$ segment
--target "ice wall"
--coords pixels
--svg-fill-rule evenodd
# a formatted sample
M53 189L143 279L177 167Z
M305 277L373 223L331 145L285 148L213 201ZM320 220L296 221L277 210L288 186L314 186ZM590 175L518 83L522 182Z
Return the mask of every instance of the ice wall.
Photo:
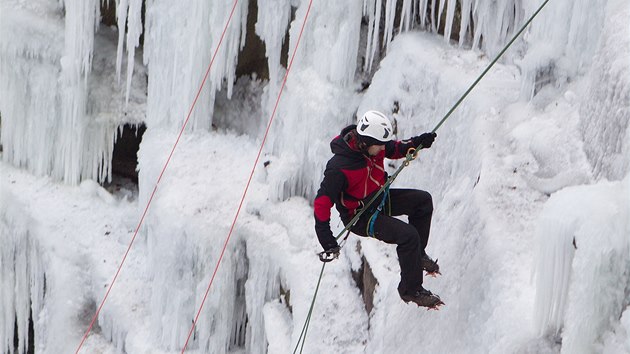
M53 173L58 176L63 176L65 167L56 163L57 143L61 128L57 123L60 116L59 93L61 87L58 82L61 70L58 64L64 50L63 44L64 36L60 5L50 2L41 8L43 15L41 19L37 18L38 13L28 8L14 7L3 1L0 5L0 31L4 37L0 44L0 74L3 78L0 82L0 107L2 118L1 142L4 150L3 160L28 169L38 175ZM24 38L24 33L30 33L30 38ZM11 12L16 16L7 16Z
M185 342L197 310L200 305L222 245L220 242L199 242L212 235L184 220L169 220L168 225L152 218L147 229L149 261L151 265L153 286L150 301L150 308L155 309L150 315L151 335L157 348L168 350L181 350ZM189 349L199 349L203 352L226 352L230 347L234 328L246 325L246 320L236 309L238 295L237 280L244 281L247 270L242 248L236 239L228 250L222 263L223 270L218 273L194 334L189 343ZM216 229L218 239L227 232L223 226Z
M26 169L37 175L49 175L70 184L76 184L84 179L104 181L111 177L112 153L118 127L126 123L139 123L143 118L143 97L137 93L143 90L143 69L135 81L128 80L129 98L126 107L113 77L115 48L111 47L112 31L108 27L95 34L100 20L100 1L69 1L62 4L43 0L29 3L5 2L1 3L3 18L1 31L6 38L0 46L0 71L2 75L0 106L3 120L1 140L5 152L3 160Z
M250 140L229 134L208 137L204 134L192 134L182 140L179 148L185 156L173 160L161 184L160 190L152 205L152 211L147 218L144 236L148 249L148 263L153 284L150 296L150 307L155 310L150 313L150 337L157 347L166 350L181 350L200 306L221 251L238 203L233 190L226 191L227 186L244 186L256 151ZM187 345L190 350L197 349L203 352L226 352L231 349L248 348L248 352L255 352L264 347L265 338L259 334L263 319L258 318L260 309L250 309L246 303L246 295L252 291L244 283L250 278L249 251L239 232L234 232L201 314L194 334ZM176 138L175 132L153 129L146 132L140 154L140 185L152 185L163 165L153 156L162 156L166 148L161 142ZM256 293L247 295L248 300L265 294L265 290L256 287ZM221 146L239 146L239 149L222 149ZM182 193L195 196L181 199ZM147 196L141 196L142 203L146 203ZM259 280L265 282L267 277L263 276ZM275 280L276 274L269 277Z
M584 149L593 167L594 176L616 181L625 177L630 171L630 123L630 68L628 64L628 58L630 54L630 27L627 23L630 13L630 5L623 1L611 1L606 5L606 19L602 31L602 41L598 47L589 74L589 81L587 85L585 99L580 106L581 119L580 124L580 129L585 142Z
M628 237L630 231L628 202L629 186L627 150L629 97L627 88L630 76L627 64L627 58L629 47L627 18L630 13L630 5L623 1L609 1L594 18L605 16L601 33L601 43L591 50L596 49L584 86L584 98L579 107L578 133L584 139L583 149L597 183L588 186L570 187L553 194L545 206L538 220L537 232L539 249L537 258L535 320L536 328L541 335L562 343L561 352L569 353L608 352L628 352L630 348L627 342L628 326L627 319L630 265L630 245Z
M4 159L41 175L46 174L73 184L87 178L103 181L110 177L111 152L116 128L124 122L145 120L142 113L99 111L94 104L94 59L98 54L94 50L99 20L99 1L67 1L61 5L52 1L41 0L29 3L4 2L2 12L19 14L2 22L2 30L16 40L2 42L3 92L2 98ZM315 136L299 132L319 127L332 116L335 123L348 122L355 105L348 89L354 81L359 54L364 57L363 70L374 71L379 59L397 33L420 27L436 32L443 27L444 38L448 41L454 28L460 26L459 43L494 55L538 4L517 0L497 3L492 1L414 0L366 0L362 3L315 2L296 62L296 72L304 67L313 72L289 82L286 91L293 91L293 97L285 98L278 113L278 120L301 115L300 126L279 127L271 144L274 153L297 138L302 141L330 136L329 130ZM139 0L116 0L117 24L122 30L117 32L116 71L119 83L126 48L126 71L124 103L125 108L132 102L134 77L146 81L134 62L143 30L145 40L142 54L149 74L146 118L148 126L180 127L186 117L234 3L229 1L207 3L199 1L184 5L158 0L147 1L145 29L142 25L142 7ZM523 92L531 96L535 87L551 81L559 86L588 69L603 21L602 4L584 1L553 1L532 26L527 40L518 42L507 58L525 57L517 63L526 71ZM260 2L256 32L265 43L271 82L263 101L262 121L270 117L283 71L279 61L284 40L293 48L308 2L284 1ZM215 91L225 88L229 99L235 79L236 59L244 43L248 3L239 1L223 44L210 71L208 84L202 92L192 116L190 129L209 130L212 122ZM339 111L325 108L326 101L321 101L317 110L307 109L302 101L309 96L297 91L310 81L321 81L322 94L348 96L346 107ZM278 186L279 198L296 193L309 196L314 188L308 180L310 172L298 167L288 187ZM320 163L308 157L322 152L320 146L295 154L307 156L306 162ZM365 42L360 41L362 17L367 20ZM29 40L19 40L24 33L31 33ZM290 21L289 39L285 32ZM296 16L290 19L293 8Z

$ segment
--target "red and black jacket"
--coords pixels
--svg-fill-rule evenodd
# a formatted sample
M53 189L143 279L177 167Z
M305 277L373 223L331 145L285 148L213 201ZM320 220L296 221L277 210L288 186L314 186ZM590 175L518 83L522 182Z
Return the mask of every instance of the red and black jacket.
M387 175L384 169L384 158L397 159L405 157L409 148L417 148L411 140L401 141L390 141L385 144L385 150L374 156L369 156L359 149L355 124L343 129L340 135L334 138L330 145L334 156L328 161L321 184L314 201L315 230L320 243L325 250L335 247L337 243L330 228L331 209L334 203L342 219L346 223L352 218L363 203L367 203L370 199L385 183L387 179ZM381 200L376 200L373 204L378 205Z

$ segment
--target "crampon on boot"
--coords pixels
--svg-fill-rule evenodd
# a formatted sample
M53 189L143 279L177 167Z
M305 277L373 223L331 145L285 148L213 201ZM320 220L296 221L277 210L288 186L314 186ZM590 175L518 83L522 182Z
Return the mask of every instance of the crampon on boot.
M437 258L435 261L430 258L426 253L423 253L421 257L421 265L422 269L426 271L428 276L436 277L437 275L441 275L437 261Z
M445 305L438 296L425 289L421 287L416 291L411 293L405 294L400 293L401 299L407 303L409 302L413 302L419 306L425 307L429 310L430 309L438 310L440 305Z

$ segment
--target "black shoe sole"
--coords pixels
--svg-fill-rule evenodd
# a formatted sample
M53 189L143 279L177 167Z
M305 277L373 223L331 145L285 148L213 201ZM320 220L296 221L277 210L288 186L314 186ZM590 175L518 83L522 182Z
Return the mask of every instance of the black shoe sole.
M422 304L415 301L412 297L406 296L401 296L401 299L406 303L412 302L418 306L419 307L426 307L429 309L433 309L438 310L440 306L445 305L443 301L437 296L432 294L431 298L436 301L431 304Z

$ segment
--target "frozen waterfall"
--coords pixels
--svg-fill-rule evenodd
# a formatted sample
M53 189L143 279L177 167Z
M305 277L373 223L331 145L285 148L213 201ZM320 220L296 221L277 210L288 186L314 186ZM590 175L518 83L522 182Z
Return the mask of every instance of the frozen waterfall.
M54 353L75 351L112 280L160 176L160 184L128 258L81 352L124 353L180 353L202 302L275 103L308 6L309 0L218 1L116 0L0 0L0 353ZM630 353L629 277L630 109L630 4L625 0L552 0L439 131L434 147L423 151L396 181L395 187L430 190L435 207L428 253L440 260L443 276L425 279L425 287L440 295L447 305L438 312L426 312L401 302L396 290L399 273L394 246L351 235L339 259L326 268L305 346L307 352L381 353L442 352ZM306 317L320 267L316 254L320 249L313 229L312 202L330 153L329 141L364 111L377 108L395 120L399 140L431 130L543 0L375 0L353 1L314 0L296 56L242 211L186 351L193 353L285 353L294 347ZM114 168L114 149L122 149L124 131L135 131L139 152L128 152L137 181L122 183ZM216 50L231 10L235 9L189 122L165 173L160 175ZM333 233L344 228L336 213L332 215ZM401 163L391 160L385 166L391 174Z

